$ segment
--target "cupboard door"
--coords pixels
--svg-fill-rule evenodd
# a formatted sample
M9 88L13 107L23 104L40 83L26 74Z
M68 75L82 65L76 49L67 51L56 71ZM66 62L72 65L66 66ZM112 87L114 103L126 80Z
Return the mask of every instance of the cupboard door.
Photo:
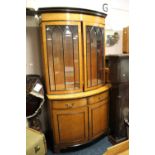
M90 124L89 129L89 138L91 139L95 138L99 136L105 132L106 132L106 131L108 127L108 99L97 103L95 103L89 106L89 126Z
M67 110L53 110L53 121L55 142L57 144L75 144L85 142L88 138L88 111L87 107L83 107L79 108L71 108Z
M81 45L81 31L80 22L72 22L66 21L68 22L44 22L42 23L43 43L44 51L45 67L46 83L48 94L58 94L65 93L78 92L82 91L82 76Z
M105 81L104 72L104 68L105 64L104 59L104 25L100 24L90 23L85 23L83 24L84 34L83 32L84 38L84 56L85 74L85 90L89 90L94 89L103 85L104 85Z

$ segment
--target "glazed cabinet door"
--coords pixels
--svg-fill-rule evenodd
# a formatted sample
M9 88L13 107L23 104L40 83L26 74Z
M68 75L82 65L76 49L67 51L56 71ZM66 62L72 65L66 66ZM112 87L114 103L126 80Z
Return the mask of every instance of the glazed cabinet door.
M85 90L90 90L95 89L104 85L105 81L105 77L104 68L105 64L104 59L104 25L102 24L98 24L86 22L84 22L83 27L84 33L83 31L84 43L84 58L85 76Z
M81 40L81 27L80 22L75 22L66 21L62 22L42 22L41 25L43 42L43 51L44 73L46 81L47 93L50 94L62 94L76 92L81 92L83 87L82 84L82 71Z
M52 113L53 118L54 134L55 144L57 144L64 145L62 144L68 145L66 144L71 145L78 144L86 142L88 138L88 111L87 107L83 107L79 108L71 108L64 110L53 110L53 115Z
M91 105L89 105L89 138L92 139L93 139L103 134L103 133L107 131L108 125L108 99L101 101L97 103L95 103Z

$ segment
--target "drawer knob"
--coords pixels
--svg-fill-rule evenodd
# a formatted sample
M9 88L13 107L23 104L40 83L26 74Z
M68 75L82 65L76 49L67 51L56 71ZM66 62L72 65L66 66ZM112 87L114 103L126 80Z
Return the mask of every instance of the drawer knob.
M69 107L72 108L74 104L72 102L70 105L69 103Z
M72 108L74 104L75 103L70 103L72 104L65 104L67 108Z
M69 107L69 104L65 104L66 107Z

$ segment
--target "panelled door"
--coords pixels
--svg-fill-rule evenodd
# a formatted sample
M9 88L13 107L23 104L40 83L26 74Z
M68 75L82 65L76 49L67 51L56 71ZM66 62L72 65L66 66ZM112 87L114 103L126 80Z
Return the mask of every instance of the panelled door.
M53 121L55 142L57 144L65 144L78 143L82 143L88 140L88 109L85 105L85 107L76 108L72 108L63 110L52 110Z
M104 25L102 24L98 24L86 22L84 22L83 25L83 29L84 47L84 65L85 71L84 78L85 84L84 86L85 90L90 90L95 89L104 85L105 81L105 76L104 69L105 65L104 58L104 48L105 44L104 37Z
M43 57L45 67L45 69L47 92L49 94L61 94L79 92L83 91L82 74L82 59L81 38L81 23L79 22L64 21L58 22L59 21L53 22L42 22L41 24L42 28L43 42L43 48L44 54L43 52L44 58Z
M92 139L93 139L103 134L103 133L107 131L108 125L108 99L101 101L97 103L95 103L91 105L89 105L89 138Z

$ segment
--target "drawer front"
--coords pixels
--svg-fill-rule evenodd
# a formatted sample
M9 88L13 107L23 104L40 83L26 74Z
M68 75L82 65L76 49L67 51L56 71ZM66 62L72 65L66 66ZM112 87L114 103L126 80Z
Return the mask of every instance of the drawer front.
M64 109L73 108L82 107L86 105L87 105L87 101L85 97L84 99L77 99L71 100L57 101L53 101L51 102L52 104L53 109Z
M95 95L91 97L88 98L88 104L91 104L99 102L109 97L109 92L107 92L109 91L105 92L101 94Z

